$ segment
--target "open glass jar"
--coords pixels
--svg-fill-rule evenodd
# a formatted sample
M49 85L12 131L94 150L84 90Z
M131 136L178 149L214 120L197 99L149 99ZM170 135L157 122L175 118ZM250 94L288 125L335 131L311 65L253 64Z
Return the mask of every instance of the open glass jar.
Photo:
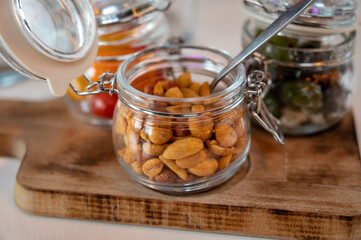
M245 70L242 65L233 70L217 87L211 94L208 83L230 62L231 58L221 51L203 47L179 45L173 45L145 50L126 60L119 68L116 75L107 72L101 77L104 82L100 81L98 89L102 89L107 84L114 86L104 91L117 93L119 98L113 119L113 139L115 154L122 166L140 183L150 188L169 193L182 193L208 190L224 182L234 175L247 158L250 144L250 134L249 113L262 123L275 137L279 142L283 142L283 138L277 126L277 121L266 109L262 99L270 82L265 82L264 73L256 71L247 77ZM192 84L199 86L193 95L186 97L166 95L175 89L186 94L192 89ZM165 94L159 96L157 92L160 85L164 87ZM115 80L119 86L115 89ZM84 92L78 94L88 94Z
M251 69L260 67L267 70L268 75L272 80L272 87L265 100L266 104L275 116L280 117L283 133L300 135L316 133L327 129L341 121L351 106L351 99L354 82L354 75L352 58L355 48L355 15L356 3L352 1L333 1L333 6L322 0L317 0L315 4L296 20L296 24L291 24L284 30L257 51L254 57L259 59L249 61ZM265 9L255 5L253 1L245 0L247 12L252 16L243 26L242 42L244 46L248 45L253 39L265 29L273 15L277 15L284 10L291 1L277 1L277 4L271 4L271 1L263 1Z
M163 11L169 7L170 1L166 0L144 1L129 1L125 2L117 0L91 0L93 6L98 28L98 51L97 56L90 69L87 70L85 74L87 78L80 77L71 81L72 85L83 92L89 83L98 80L98 76L107 71L115 73L122 61L134 53L149 47L164 45L168 37L168 23ZM92 96L77 96L69 87L65 100L73 115L88 123L106 126L111 126L111 121L117 99L116 95L110 96L106 93Z

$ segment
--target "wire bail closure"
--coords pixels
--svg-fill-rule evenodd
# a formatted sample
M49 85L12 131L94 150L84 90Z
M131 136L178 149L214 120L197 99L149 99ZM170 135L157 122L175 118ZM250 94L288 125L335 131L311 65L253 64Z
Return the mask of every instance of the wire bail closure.
M280 127L280 121L271 114L267 108L263 100L267 94L270 88L271 84L271 79L262 71L256 70L247 76L247 86L246 97L248 103L247 106L250 113L259 124L267 131L272 134L276 141L281 144L284 144L284 137Z
M116 83L116 79L115 74L112 73L108 71L103 73L97 78L100 80L96 81L92 81L86 74L83 74L83 78L88 82L88 86L86 87L86 91L80 91L76 90L72 84L69 84L71 89L79 96L96 95L94 94L104 93L108 93L111 97L114 93L118 95L119 93L118 89L115 88ZM110 85L110 88L106 87L106 85ZM97 88L94 90L90 90L95 87Z

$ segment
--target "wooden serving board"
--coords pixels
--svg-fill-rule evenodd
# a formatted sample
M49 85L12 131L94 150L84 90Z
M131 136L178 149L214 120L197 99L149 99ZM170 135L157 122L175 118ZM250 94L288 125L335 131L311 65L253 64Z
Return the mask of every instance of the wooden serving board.
M15 189L15 202L22 210L36 215L104 221L161 227L244 235L283 238L308 239L361 239L361 167L351 113L335 128L327 132L306 138L287 138L284 146L278 145L269 135L258 129L253 130L250 159L230 181L208 192L182 196L171 196L145 188L133 180L124 171L114 157L110 130L106 130L81 123L70 115L61 100L44 103L0 102L0 156L14 156L23 159L17 178Z

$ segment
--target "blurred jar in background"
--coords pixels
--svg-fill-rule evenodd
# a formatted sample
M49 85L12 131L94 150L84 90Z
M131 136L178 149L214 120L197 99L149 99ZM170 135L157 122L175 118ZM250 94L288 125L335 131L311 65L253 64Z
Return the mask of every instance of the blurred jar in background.
M108 71L115 74L121 62L131 55L146 48L165 44L168 37L168 23L163 11L167 10L170 5L170 1L166 0L141 0L128 1L114 0L91 0L98 25L98 52L97 57L91 68L84 74L92 81L98 81L98 77L103 73ZM69 88L68 92L65 98L67 105L75 116L88 123L105 126L111 126L111 121L113 114L114 108L118 99L116 95L110 96L106 93L89 96L78 96ZM71 81L71 83L78 91L84 91L89 83L83 76Z
M192 0L172 0L172 6L165 14L169 22L170 30L170 36L182 37L185 43L191 43L194 37L196 26L197 28L197 17L196 17L198 6L198 1Z

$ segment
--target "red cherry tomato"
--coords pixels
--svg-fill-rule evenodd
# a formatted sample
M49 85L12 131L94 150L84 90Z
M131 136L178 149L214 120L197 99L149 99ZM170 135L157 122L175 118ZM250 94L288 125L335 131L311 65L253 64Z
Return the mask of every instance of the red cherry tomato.
M100 93L102 94L95 95L92 97L91 102L91 107L92 113L98 116L106 118L111 118L113 117L113 113L118 97L115 93L111 96L107 93Z

